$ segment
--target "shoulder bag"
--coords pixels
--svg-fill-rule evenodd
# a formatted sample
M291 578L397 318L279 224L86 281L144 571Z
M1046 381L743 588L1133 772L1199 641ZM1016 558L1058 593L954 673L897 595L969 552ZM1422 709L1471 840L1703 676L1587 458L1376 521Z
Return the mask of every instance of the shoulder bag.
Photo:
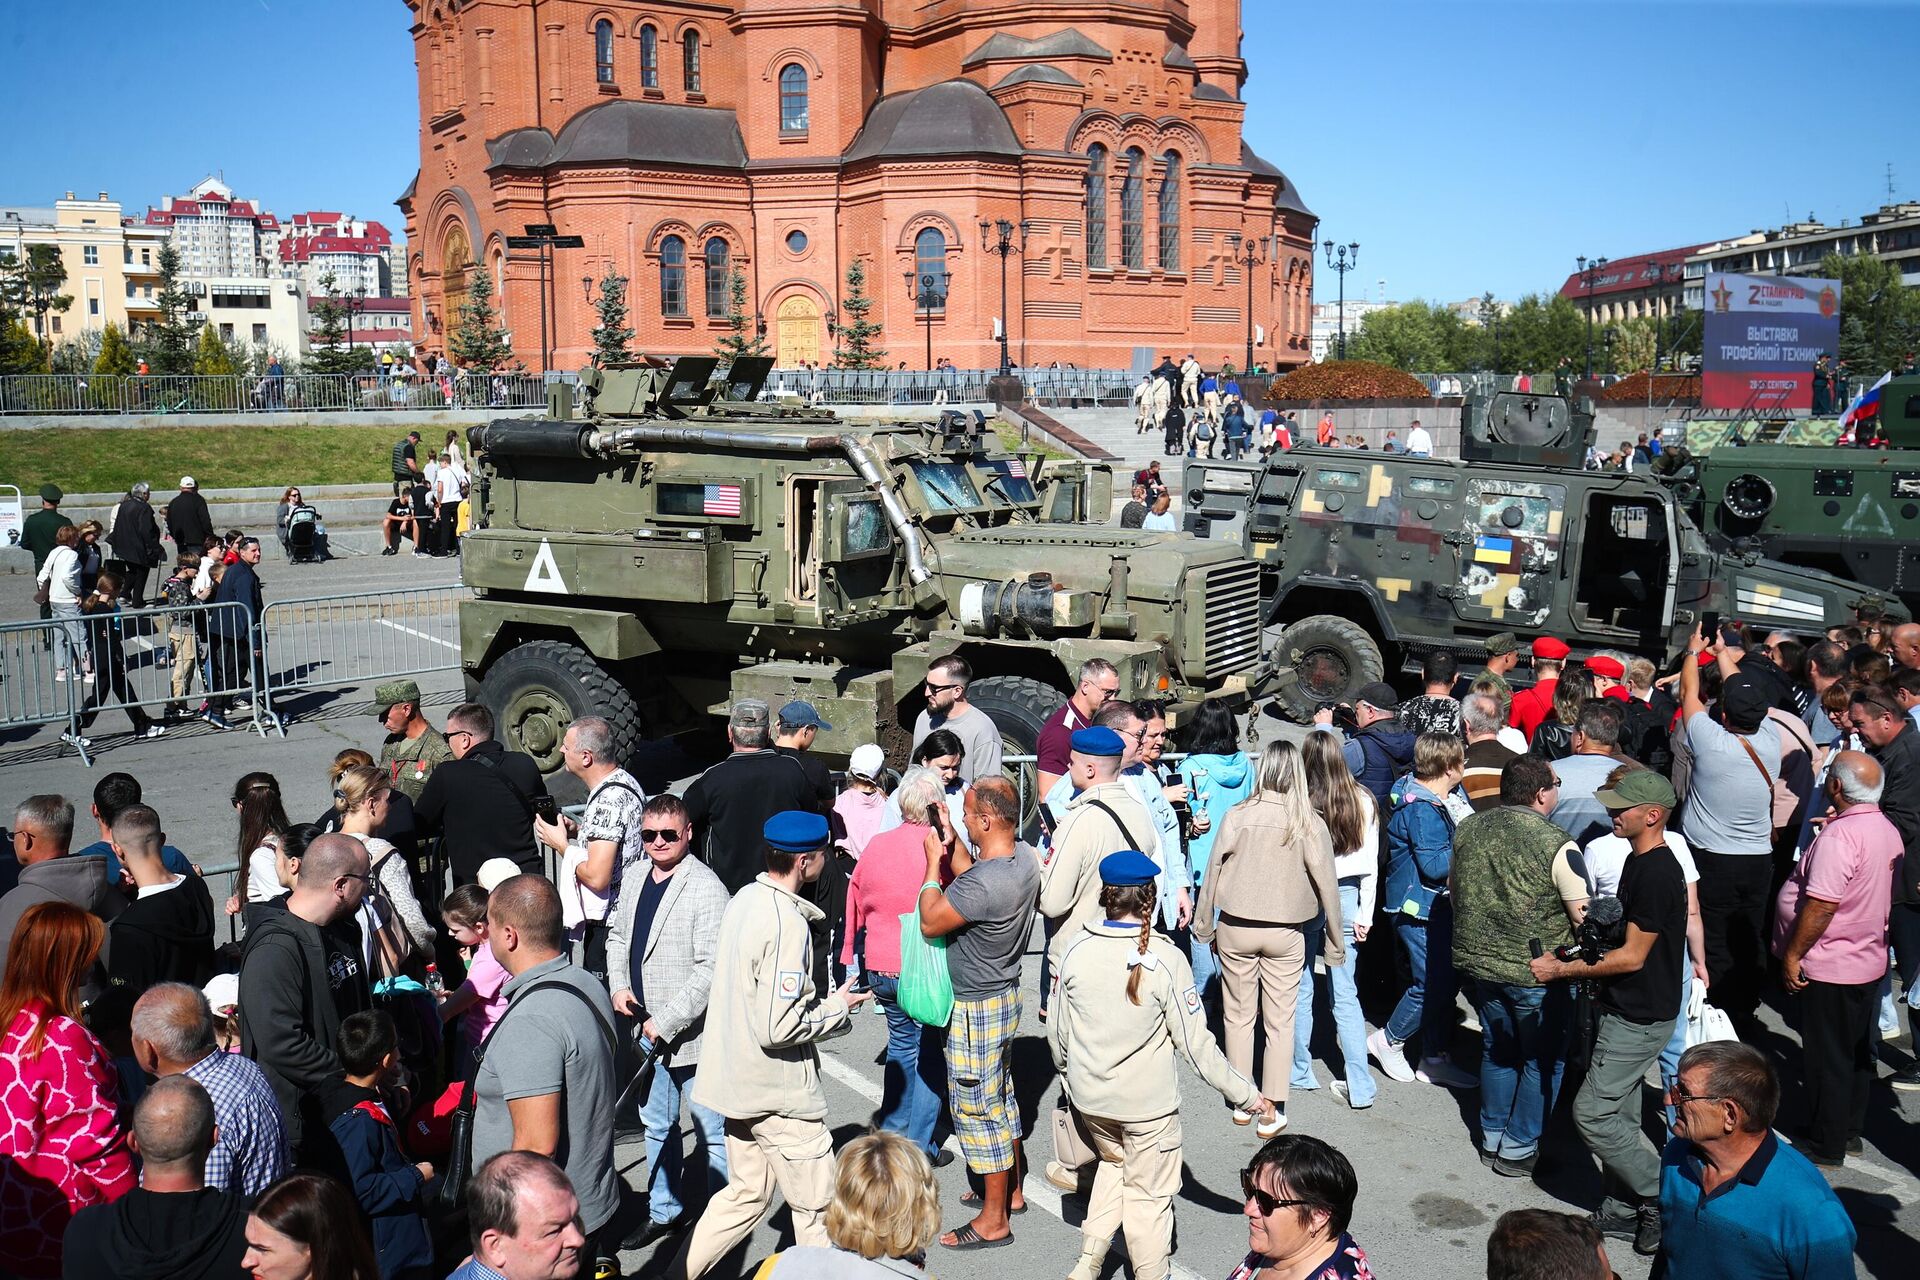
M1770 795L1772 808L1772 827L1777 830L1789 824L1798 803L1797 799L1782 778L1775 778L1764 766L1745 735L1734 734L1737 740L1765 781Z
M1126 843L1124 847L1136 851L1142 851L1124 822L1114 810L1102 800L1093 799L1088 802L1091 806L1100 810L1108 816L1118 829Z
M460 1100L450 1120L448 1157L434 1201L434 1209L450 1213L464 1207L467 1185L473 1173L472 1147L474 1114L476 1105L474 1088L481 1065L492 1042L517 1008L536 992L549 989L564 990L581 1000L593 1014L608 1042L610 1053L618 1059L618 1041L612 1026L581 990L569 983L552 980L537 983L529 987L512 1002L477 1048L462 1087Z

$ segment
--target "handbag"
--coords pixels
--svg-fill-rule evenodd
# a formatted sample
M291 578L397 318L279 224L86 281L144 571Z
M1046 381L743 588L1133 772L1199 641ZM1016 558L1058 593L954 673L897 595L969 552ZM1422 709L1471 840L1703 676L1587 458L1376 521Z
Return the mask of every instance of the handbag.
M1064 1094L1056 1100L1052 1115L1052 1130L1054 1159L1065 1168L1077 1170L1097 1161L1098 1156L1078 1114Z
M1689 1049L1695 1045L1717 1041L1734 1041L1740 1039L1728 1014L1707 1002L1705 984L1697 982L1693 985L1686 1016L1684 1035L1684 1046Z
M900 917L901 971L897 986L897 1004L909 1017L925 1026L945 1028L951 1022L954 995L947 959L947 939L926 939L921 931L918 905L913 911Z

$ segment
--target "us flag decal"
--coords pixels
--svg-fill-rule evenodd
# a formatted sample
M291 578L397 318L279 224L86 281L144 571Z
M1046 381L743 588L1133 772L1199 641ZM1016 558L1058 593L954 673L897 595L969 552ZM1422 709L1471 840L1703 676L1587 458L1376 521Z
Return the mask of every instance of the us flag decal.
M742 509L742 490L739 485L717 484L706 484L703 489L702 513L711 516L740 516Z

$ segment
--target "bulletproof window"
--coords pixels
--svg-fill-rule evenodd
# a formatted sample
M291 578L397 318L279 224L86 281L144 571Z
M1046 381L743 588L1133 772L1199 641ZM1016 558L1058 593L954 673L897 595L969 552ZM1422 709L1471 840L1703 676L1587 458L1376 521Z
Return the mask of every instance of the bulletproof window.
M997 500L1004 499L1007 504L1022 505L1037 502L1037 495L1022 459L988 459L986 466L989 472L988 493Z
M1144 239L1144 191L1145 155L1139 148L1131 148L1125 153L1126 165L1123 177L1121 196L1122 234L1122 251L1124 264L1131 271L1145 268Z
M1362 474L1358 472L1322 468L1316 474L1316 484L1330 488L1355 491L1365 488Z
M1159 243L1159 258L1162 269L1169 272L1178 272L1181 268L1180 242L1181 238L1180 187L1182 179L1181 157L1177 152L1170 150L1164 154L1164 171L1158 197Z
M661 243L660 307L662 316L681 317L687 316L685 241L677 236L667 236Z
M719 318L729 314L730 272L729 246L723 238L716 236L707 241L704 249L705 269L705 298L707 315L711 318Z
M701 93L700 36L698 31L690 29L682 35L684 91L689 94Z
M1437 477L1412 475L1405 478L1404 484L1408 493L1438 497L1451 497L1455 489L1455 483L1452 477Z
M597 84L608 85L614 83L613 38L613 24L608 20L603 19L595 24L594 35Z
M930 507L935 511L964 508L976 508L984 505L964 465L956 463L917 461L909 464L926 495Z
M806 69L799 64L787 64L781 71L779 77L781 128L782 134L805 134L809 127L809 92Z
M1088 150L1088 168L1085 183L1085 229L1087 266L1103 270L1107 265L1107 186L1108 150L1101 144L1095 143Z
M641 26L640 37L641 82L643 88L655 89L659 88L658 55L658 40L656 28L650 24Z
M878 498L846 498L845 503L846 526L843 553L848 558L888 553L893 550L893 536Z

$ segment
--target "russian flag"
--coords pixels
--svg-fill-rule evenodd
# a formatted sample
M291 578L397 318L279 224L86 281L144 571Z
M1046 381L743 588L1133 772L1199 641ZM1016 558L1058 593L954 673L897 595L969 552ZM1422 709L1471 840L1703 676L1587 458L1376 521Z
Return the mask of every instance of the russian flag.
M1843 435L1853 426L1877 415L1885 386L1889 383L1892 376L1890 370L1864 392L1855 398L1839 420L1839 428Z

